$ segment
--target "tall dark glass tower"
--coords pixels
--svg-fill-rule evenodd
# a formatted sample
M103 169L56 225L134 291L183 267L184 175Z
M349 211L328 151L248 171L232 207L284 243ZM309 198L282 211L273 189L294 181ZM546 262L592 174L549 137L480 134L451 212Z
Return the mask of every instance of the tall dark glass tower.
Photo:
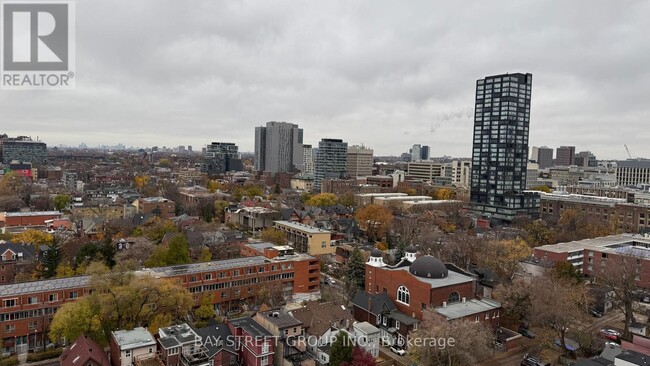
M473 209L487 217L504 221L511 221L520 214L535 218L539 216L539 195L531 192L524 192L526 182L532 78L531 74L516 73L491 76L478 80L476 86L475 116L472 161L471 192L471 201Z

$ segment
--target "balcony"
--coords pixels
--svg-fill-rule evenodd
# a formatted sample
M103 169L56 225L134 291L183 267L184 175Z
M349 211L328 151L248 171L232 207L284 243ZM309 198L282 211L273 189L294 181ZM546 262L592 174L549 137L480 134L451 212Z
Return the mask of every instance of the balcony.
M181 361L184 366L209 366L211 363L210 357L208 355L208 351L205 346L201 346L192 350L183 350L181 354Z

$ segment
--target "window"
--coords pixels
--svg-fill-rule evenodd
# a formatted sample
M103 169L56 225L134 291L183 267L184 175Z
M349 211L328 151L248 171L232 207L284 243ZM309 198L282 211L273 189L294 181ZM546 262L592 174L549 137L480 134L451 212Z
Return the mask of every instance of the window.
M126 357L130 357L131 355L131 350L127 350L126 349L125 354Z
M212 279L212 275L213 274L209 273L205 275L205 280L210 280Z
M234 270L233 276L239 276L239 270Z
M410 301L410 294L408 289L404 286L400 286L397 291L397 301L398 301L407 305L409 305Z
M40 301L38 301L38 297L34 297L36 296L32 297L29 297L28 300L28 304L36 304Z
M263 366L268 365L268 356L263 356L261 359L261 365Z
M323 248L327 247L326 246L326 242L324 241L322 241L321 246Z
M71 299L75 299L78 298L78 292L76 291L71 291L69 294L69 298Z
M270 343L266 342L262 345L262 353L268 353L270 351L269 348L269 344Z
M28 325L28 329L30 330L34 330L38 328L38 321L30 321Z
M48 301L53 302L53 301L57 301L58 300L58 296L55 292L55 294L49 294L48 297Z
M9 300L4 300L4 302L3 306L6 307L15 307L16 305L16 299L7 299Z
M490 314L486 312L485 317L486 320L489 320L490 319L489 315Z
M449 295L448 302L450 303L459 302L460 300L460 296L458 292L454 291Z
M377 315L376 318L376 323L378 326L381 322L381 315Z
M479 322L479 316L477 316L479 315L475 316L475 322Z
M190 282L196 282L196 276L191 276L190 278Z
M421 309L424 310L426 310L427 306L425 303L422 303L421 305Z
M5 326L5 332L7 333L11 333L15 332L15 325L11 324Z
M401 322L397 321L396 322L395 328L398 330L400 329L400 323Z
M152 348L151 347L148 349L149 353L152 353Z

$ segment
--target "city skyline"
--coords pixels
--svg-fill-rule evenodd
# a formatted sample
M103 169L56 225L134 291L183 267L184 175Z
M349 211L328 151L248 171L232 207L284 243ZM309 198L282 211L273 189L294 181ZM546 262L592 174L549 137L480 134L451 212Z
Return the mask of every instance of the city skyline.
M304 143L315 145L323 138L338 137L352 144L371 145L377 155L399 155L415 143L431 146L430 156L471 156L474 81L480 77L508 72L531 72L535 77L537 95L531 106L530 146L576 146L577 151L592 151L601 159L627 159L626 144L634 157L650 157L650 149L637 131L650 115L647 105L649 73L644 66L650 52L642 35L650 29L640 14L646 14L650 4L644 3L531 2L524 7L505 1L487 4L404 4L367 2L357 3L263 4L243 2L225 5L201 2L188 9L184 4L140 2L138 7L152 11L152 20L144 23L125 1L77 4L77 53L78 77L76 90L61 92L28 92L0 91L5 134L37 136L49 146L86 144L90 145L165 146L192 145L197 149L216 140L236 143L244 153L254 151L254 127L273 120L298 124L305 130Z

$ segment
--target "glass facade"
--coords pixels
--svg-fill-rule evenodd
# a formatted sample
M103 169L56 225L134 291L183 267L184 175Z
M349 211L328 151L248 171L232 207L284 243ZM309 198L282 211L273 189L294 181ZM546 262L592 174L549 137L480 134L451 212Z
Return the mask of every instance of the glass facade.
M517 214L525 214L531 216L539 216L539 197L533 193L524 193L526 186L526 175L528 156L528 147L532 75L518 73L492 76L477 81L476 90L471 179L471 201L474 209L490 217L507 221L511 221Z

